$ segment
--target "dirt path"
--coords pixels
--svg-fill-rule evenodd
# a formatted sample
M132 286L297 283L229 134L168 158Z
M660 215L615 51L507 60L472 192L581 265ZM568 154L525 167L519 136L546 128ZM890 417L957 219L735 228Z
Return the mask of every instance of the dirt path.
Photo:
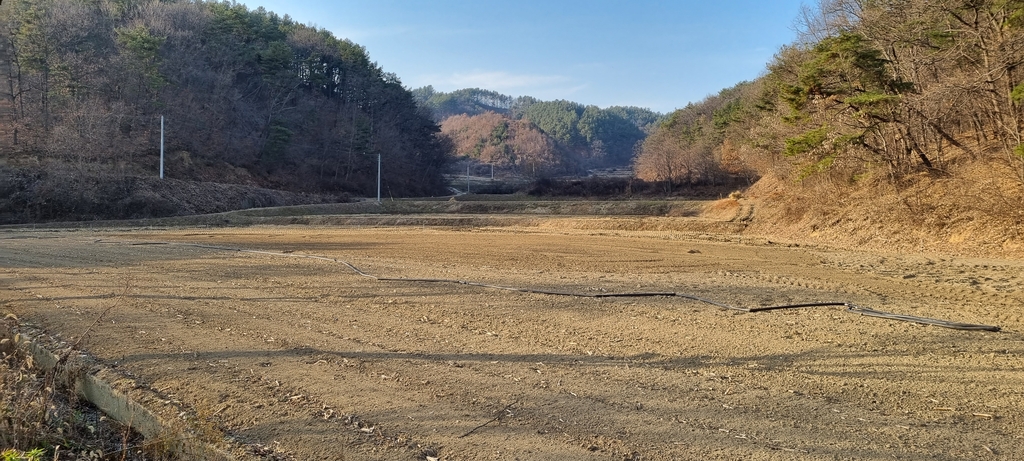
M83 349L176 402L241 443L259 444L296 459L525 459L859 459L1024 459L1024 262L845 252L765 243L756 245L723 235L690 236L669 232L615 232L512 228L450 230L424 228L337 229L296 226L219 229L100 231L4 231L0 237L0 308L71 342L107 308L117 303L84 341ZM301 255L337 258L379 276L461 279L504 285L584 292L677 291L744 306L813 301L847 301L890 312L1002 326L1003 333L966 332L860 316L835 307L742 314L678 298L598 299L548 296L441 283L382 282L360 276L341 263ZM281 252L289 256L218 250L181 243Z

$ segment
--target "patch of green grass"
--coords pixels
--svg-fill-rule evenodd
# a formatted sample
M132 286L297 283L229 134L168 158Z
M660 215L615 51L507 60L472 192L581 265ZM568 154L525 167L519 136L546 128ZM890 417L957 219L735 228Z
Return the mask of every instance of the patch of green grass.
M40 448L27 451L20 451L12 449L8 449L0 453L0 461L41 461L44 453L45 455L45 450Z

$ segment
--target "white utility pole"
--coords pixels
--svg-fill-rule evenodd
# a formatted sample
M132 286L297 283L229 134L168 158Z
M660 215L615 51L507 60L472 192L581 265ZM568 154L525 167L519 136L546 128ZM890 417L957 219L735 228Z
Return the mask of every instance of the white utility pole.
M165 146L164 139L164 116L161 116L161 123L160 146L160 176L159 174L160 179L164 179L164 144Z

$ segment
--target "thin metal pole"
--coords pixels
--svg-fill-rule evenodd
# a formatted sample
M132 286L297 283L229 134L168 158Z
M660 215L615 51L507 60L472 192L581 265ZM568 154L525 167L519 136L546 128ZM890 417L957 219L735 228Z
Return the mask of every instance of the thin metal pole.
M470 165L471 164L467 163L467 172L466 174L467 188L466 192L469 193L470 191Z
M377 187L377 199L378 203L381 203L381 155L382 154L378 153L378 164Z
M161 126L160 149L160 176L159 174L160 179L164 179L164 148L165 144L164 139L164 116L161 116Z

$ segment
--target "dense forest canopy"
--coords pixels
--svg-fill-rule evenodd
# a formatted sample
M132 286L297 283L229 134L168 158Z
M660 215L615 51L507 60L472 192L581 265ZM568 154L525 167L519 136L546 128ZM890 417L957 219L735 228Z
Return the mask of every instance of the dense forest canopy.
M464 89L448 93L435 91L431 86L412 90L418 102L433 112L435 119L441 121L443 132L452 138L457 154L476 160L510 167L522 174L533 176L560 173L580 173L589 169L630 165L638 144L647 136L647 132L662 116L645 108L616 106L605 109L564 100L542 101L529 96L513 97L482 89ZM513 127L508 142L501 135L499 126ZM500 124L496 123L495 114L505 120ZM537 139L538 134L545 140Z
M79 177L87 173L127 177L156 174L161 115L165 118L169 176L181 179L246 182L295 191L370 194L375 188L378 153L382 156L385 193L397 196L432 194L446 190L443 176L450 161L449 151L429 113L421 110L397 77L373 64L363 46L262 9L251 10L234 2L166 0L8 0L0 9L2 72L10 83L3 93L0 134L5 164L25 166L27 161L47 163L46 174Z

